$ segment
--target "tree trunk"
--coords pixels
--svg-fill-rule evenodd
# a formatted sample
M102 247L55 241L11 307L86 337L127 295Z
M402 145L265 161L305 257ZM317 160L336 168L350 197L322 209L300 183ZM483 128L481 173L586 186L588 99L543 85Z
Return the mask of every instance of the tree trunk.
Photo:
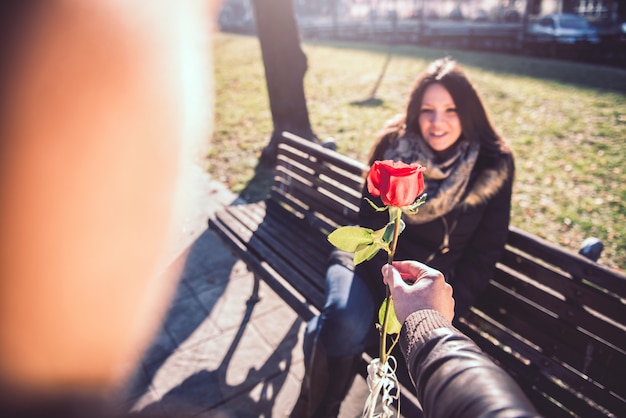
M263 152L262 159L269 162L273 161L276 156L276 143L282 132L286 130L316 142L317 138L313 133L310 123L304 90L303 80L307 69L307 59L300 46L300 40L294 13L293 0L253 0L257 32L260 43L264 65L270 106L274 128L270 142Z

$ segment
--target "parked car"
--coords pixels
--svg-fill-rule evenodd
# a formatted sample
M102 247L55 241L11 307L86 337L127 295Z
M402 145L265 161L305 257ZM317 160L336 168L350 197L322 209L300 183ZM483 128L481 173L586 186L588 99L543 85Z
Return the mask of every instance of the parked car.
M596 29L593 28L586 19L574 14L552 14L542 17L537 21L530 24L527 33L527 39L537 43L541 43L554 42L562 44L566 44L587 43L596 44L600 42Z
M526 46L536 51L549 54L553 56L563 52L572 53L578 55L590 52L590 47L600 43L600 39L595 28L592 27L587 20L580 16L573 14L551 14L542 17L529 25L525 34L525 40Z

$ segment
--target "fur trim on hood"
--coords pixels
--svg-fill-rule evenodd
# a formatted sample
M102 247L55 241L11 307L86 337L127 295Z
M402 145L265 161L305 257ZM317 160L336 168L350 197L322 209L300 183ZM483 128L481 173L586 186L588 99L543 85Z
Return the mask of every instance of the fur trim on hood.
M468 195L464 198L463 203L469 206L477 206L488 201L499 192L502 187L514 174L514 169L513 158L511 154L503 154L495 166L484 169L473 183L472 188Z

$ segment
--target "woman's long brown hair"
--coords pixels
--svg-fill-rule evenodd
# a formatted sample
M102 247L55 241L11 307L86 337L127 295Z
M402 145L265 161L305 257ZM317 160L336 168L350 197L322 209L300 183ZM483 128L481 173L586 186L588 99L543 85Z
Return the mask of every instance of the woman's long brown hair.
M444 86L454 100L461 124L462 130L462 138L471 141L476 141L480 143L480 159L494 161L500 153L510 153L509 148L494 128L486 111L479 95L458 63L450 58L443 58L435 61L422 73L416 81L411 91L405 113L397 116L387 122L374 144L369 157L369 164L383 158L384 151L398 138L406 133L420 135L419 118L423 97L426 90L430 85L438 83Z

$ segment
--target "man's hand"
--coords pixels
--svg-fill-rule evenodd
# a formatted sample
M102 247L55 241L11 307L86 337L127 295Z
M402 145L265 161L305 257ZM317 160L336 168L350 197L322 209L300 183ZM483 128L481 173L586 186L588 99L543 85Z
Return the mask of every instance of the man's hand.
M447 320L452 321L454 314L454 300L452 296L452 287L446 282L442 273L436 270L416 261L394 261L392 267L388 265L383 266L382 271L384 282L389 285L393 300L395 312L399 322L403 323L410 314L416 311L426 309L433 309L439 311ZM406 282L414 282L411 284Z

